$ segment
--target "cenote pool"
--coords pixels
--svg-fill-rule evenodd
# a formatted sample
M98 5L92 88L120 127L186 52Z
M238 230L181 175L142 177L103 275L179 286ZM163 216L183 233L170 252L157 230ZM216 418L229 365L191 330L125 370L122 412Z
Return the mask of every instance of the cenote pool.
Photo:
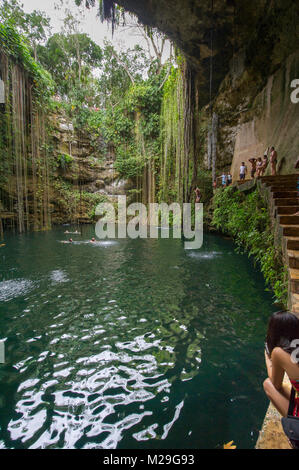
M268 317L276 309L271 294L266 292L263 278L246 256L235 254L233 242L214 235L204 235L204 247L196 251L185 251L183 241L170 239L146 240L113 240L92 244L88 242L94 235L94 227L84 226L80 237L73 235L74 245L63 244L65 226L49 232L6 236L5 247L0 248L0 338L5 339L6 363L0 366L0 448L189 449L214 449L233 439L239 448L254 448L268 404L262 389L262 382L265 377L263 346Z

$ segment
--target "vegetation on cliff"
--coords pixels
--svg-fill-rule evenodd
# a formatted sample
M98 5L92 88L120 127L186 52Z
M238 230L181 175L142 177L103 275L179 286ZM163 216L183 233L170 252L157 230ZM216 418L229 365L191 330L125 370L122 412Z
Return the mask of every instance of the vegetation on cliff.
M247 195L239 190L235 187L229 187L224 189L219 188L215 193L213 200L213 214L212 225L220 231L233 237L240 252L246 252L258 263L268 286L273 289L276 299L285 306L287 305L288 287L288 275L286 267L284 266L281 246L276 245L267 203L257 189Z

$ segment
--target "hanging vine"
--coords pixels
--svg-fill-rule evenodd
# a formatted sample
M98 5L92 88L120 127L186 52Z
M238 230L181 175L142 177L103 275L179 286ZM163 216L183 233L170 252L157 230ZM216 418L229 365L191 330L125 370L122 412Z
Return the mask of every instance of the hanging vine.
M5 177L0 179L0 210L1 226L15 227L21 233L32 228L37 230L50 228L49 189L51 160L46 129L47 125L46 111L49 98L53 90L53 83L48 73L35 63L22 39L10 25L0 24L0 78L4 82L5 100L0 109L1 120L0 147L2 157L1 162L1 170Z

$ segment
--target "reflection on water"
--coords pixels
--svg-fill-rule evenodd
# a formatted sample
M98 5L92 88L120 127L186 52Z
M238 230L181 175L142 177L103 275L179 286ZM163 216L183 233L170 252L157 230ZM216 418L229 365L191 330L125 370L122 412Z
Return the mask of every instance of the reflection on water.
M89 243L94 233L91 227L83 227L81 236L72 244L56 243L65 239L63 231L7 237L6 246L1 252L0 285L0 338L5 338L7 364L0 366L0 448L214 448L232 439L241 447L253 447L267 406L261 387L263 377L263 343L267 319L273 310L271 296L264 292L263 280L245 257L235 254L230 241L206 234L203 249L187 253L181 240L108 240Z

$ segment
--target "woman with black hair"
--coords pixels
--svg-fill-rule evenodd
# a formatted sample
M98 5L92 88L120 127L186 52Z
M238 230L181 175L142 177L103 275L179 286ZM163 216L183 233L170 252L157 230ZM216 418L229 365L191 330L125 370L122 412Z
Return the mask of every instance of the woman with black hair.
M269 322L266 343L265 358L268 376L263 385L266 394L275 407L283 417L287 416L289 410L291 391L283 385L284 372L286 373L296 393L292 407L291 414L299 418L299 323L299 318L291 312L280 311L273 314Z

